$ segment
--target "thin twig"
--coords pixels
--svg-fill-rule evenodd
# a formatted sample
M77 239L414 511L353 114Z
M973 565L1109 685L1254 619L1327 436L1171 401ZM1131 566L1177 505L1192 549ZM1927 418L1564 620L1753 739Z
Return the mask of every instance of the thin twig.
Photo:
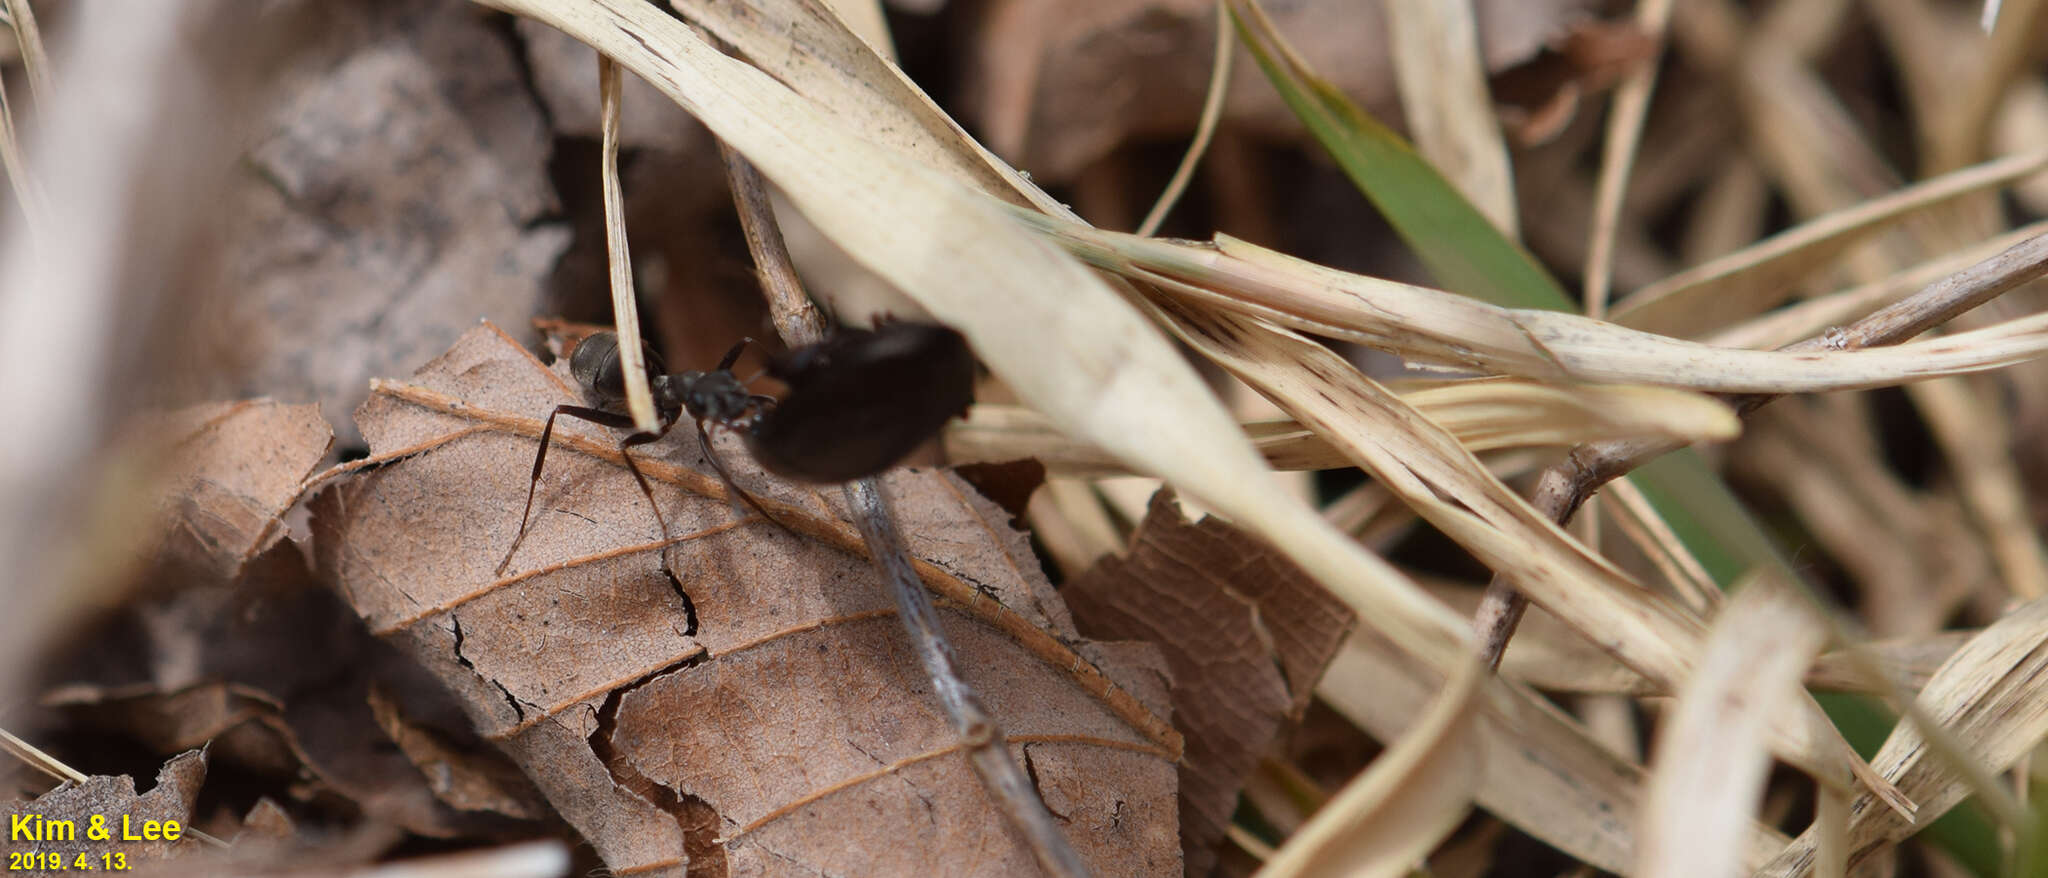
M1024 837L1045 874L1064 878L1089 875L1086 864L1060 831L1024 769L1010 756L1003 732L973 690L957 673L953 649L945 636L930 597L910 561L879 479L870 476L843 485L856 524L896 605L901 622L925 670L941 706L979 778L1008 822ZM745 158L721 143L730 185L773 318L783 341L793 347L824 341L827 323L800 284L779 231L763 177Z
M1781 349L1790 352L1837 351L1898 344L1911 339L2028 282L2048 274L2048 234L2022 242L1931 285L1844 328L1831 330ZM1601 486L1666 453L1683 447L1683 443L1660 440L1619 440L1579 446L1541 476L1531 500L1532 506L1561 524L1569 521L1581 504ZM1495 575L1473 620L1482 641L1482 656L1490 668L1496 668L1527 606L1527 598L1503 577ZM1742 394L1723 397L1741 413L1748 414L1783 394Z
M896 603L898 613L949 720L979 777L1011 825L1024 836L1045 874L1055 876L1086 876L1090 871L1053 821L1028 775L1010 755L1003 732L954 667L953 650L940 627L937 613L907 558L878 479L871 477L849 482L844 488L855 518Z
M822 314L805 291L791 261L782 235L776 223L767 184L756 168L721 140L719 145L727 170L727 179L772 317L784 342L792 348L820 342L826 338L829 328Z

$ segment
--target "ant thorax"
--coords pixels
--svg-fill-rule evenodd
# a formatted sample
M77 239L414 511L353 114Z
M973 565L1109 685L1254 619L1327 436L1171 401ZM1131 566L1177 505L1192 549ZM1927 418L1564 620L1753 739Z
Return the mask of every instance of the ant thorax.
M709 372L691 371L676 375L656 376L656 397L661 400L679 402L692 418L734 426L756 405L753 396L732 372L722 369Z

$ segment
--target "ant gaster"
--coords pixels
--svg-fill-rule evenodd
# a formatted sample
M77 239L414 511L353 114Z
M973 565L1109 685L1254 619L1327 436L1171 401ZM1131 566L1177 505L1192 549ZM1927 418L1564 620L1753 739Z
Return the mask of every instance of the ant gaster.
M800 347L770 361L768 373L784 381L791 390L782 400L750 393L730 369L751 338L736 343L714 370L664 374L650 352L648 363L650 386L661 427L655 433L636 432L621 443L624 460L653 509L665 537L667 530L649 484L630 454L630 448L658 440L686 414L694 423L707 458L730 490L770 521L776 521L750 494L738 489L711 445L707 424L738 432L762 468L788 479L810 482L842 482L880 473L903 459L971 403L975 361L963 337L953 329L929 324L886 322L872 330L842 329L824 342ZM532 504L556 417L567 415L616 429L632 428L632 418L614 411L624 400L624 376L616 333L604 331L584 339L571 354L570 371L599 406L559 405L551 412L541 435L520 530L497 573L502 575L529 527Z

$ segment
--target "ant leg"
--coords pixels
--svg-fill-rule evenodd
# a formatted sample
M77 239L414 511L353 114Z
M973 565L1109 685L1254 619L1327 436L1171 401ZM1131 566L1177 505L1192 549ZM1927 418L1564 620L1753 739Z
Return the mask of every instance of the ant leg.
M653 496L650 484L635 462L631 452L632 447L660 440L674 425L672 420L653 433L637 432L623 441L620 448L622 458L638 484L644 496L648 501L657 521L662 541L666 543L669 538L669 532L658 505ZM662 552L662 564L666 567L666 548Z
M743 337L725 354L714 371L729 371L746 347L755 341L749 337Z
M541 448L532 453L532 479L526 482L526 511L518 516L518 536L512 537L512 548L506 548L506 558L498 564L498 571L493 575L503 575L512 563L512 557L522 542L526 542L526 526L532 523L532 497L541 485L541 467L547 466L547 443L555 434L555 419L565 415L610 428L631 428L634 419L582 405L555 405L555 411L549 411L546 428L541 428ZM632 475L640 475L638 470ZM645 480L640 486L645 487Z
M794 531L765 509L753 495L740 487L731 476L716 451L702 421L697 421L696 426L705 456L719 476L731 495L742 500L765 519L793 535Z

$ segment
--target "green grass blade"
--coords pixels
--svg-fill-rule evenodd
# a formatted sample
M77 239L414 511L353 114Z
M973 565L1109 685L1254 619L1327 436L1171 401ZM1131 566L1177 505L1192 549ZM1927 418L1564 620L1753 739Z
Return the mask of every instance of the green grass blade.
M1442 287L1501 306L1553 310L1577 310L1561 285L1521 246L1505 236L1407 142L1314 75L1288 62L1285 52L1266 46L1244 15L1231 10L1240 37L1287 104L1414 251Z

